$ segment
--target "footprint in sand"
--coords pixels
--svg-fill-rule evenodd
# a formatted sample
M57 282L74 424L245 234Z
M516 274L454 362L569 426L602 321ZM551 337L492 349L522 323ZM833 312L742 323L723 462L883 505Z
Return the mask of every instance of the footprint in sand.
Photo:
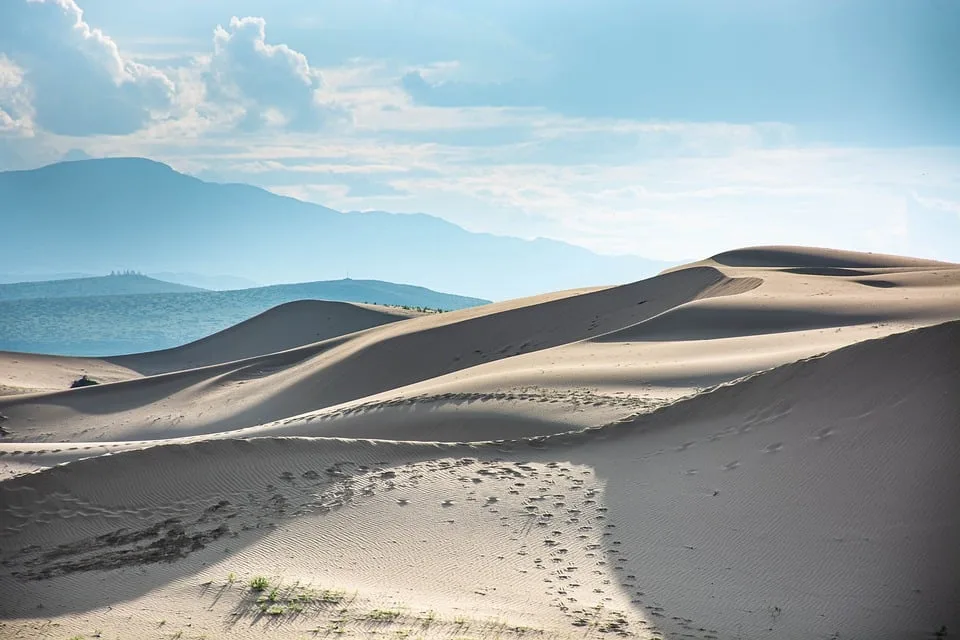
M834 430L831 428L825 428L818 431L814 437L817 441L822 441L827 439L834 435Z

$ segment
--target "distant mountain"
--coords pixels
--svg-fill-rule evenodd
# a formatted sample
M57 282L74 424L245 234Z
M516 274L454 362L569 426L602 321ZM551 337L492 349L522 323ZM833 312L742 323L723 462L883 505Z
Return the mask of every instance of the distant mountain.
M0 300L102 296L161 293L174 293L203 291L203 289L160 280L138 274L115 275L43 281L33 281L4 284L0 284Z
M526 240L471 232L438 218L421 214L345 213L274 194L250 185L209 183L177 172L164 164L137 158L113 158L64 162L33 170L0 173L0 215L6 240L0 253L0 271L83 271L104 273L120 266L148 273L171 272L226 273L260 282L290 282L351 277L416 283L437 290L452 290L490 299L502 299L568 288L634 281L651 275L670 265L633 256L602 256L576 246L550 240Z
M162 280L210 290L231 290L257 287L261 284L251 279L228 275L222 275L210 276L202 274L183 272L160 272L147 274L151 277Z
M486 300L442 293L419 287L384 281L346 280L280 285L231 291L195 291L191 292L9 300L0 300L0 351L19 351L68 355L117 355L170 348L196 340L243 321L280 304L305 299L332 300L451 310L486 304Z
M32 282L73 279L80 278L96 277L97 274L78 272L15 272L13 273L0 273L0 284Z

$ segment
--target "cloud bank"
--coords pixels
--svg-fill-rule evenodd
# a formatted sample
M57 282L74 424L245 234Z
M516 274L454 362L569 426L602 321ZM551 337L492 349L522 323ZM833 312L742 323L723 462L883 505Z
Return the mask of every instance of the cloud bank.
M266 41L266 21L259 17L233 17L226 28L218 25L214 32L212 57L205 78L208 98L217 103L239 105L243 110L243 117L239 124L241 130L256 130L269 125L288 127L295 130L309 130L321 127L330 120L344 116L343 112L328 104L323 103L319 92L323 84L321 74L310 66L306 56L284 44L271 44Z
M22 72L22 84L27 85L35 124L54 134L81 136L101 134L121 135L131 133L145 126L155 112L162 112L171 106L175 90L173 83L166 75L156 69L122 57L116 43L101 31L84 21L82 9L72 0L32 0L28 2L6 0L0 4L0 52Z

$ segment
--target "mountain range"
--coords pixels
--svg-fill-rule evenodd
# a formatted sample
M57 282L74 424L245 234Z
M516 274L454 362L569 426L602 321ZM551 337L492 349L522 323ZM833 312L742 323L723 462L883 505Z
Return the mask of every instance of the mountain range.
M437 217L421 214L396 214L384 212L345 213L280 195L250 185L210 183L178 172L165 164L141 158L109 158L62 162L37 169L0 173L0 218L7 241L0 252L0 272L62 272L105 273L117 269L133 269L146 273L177 272L223 274L263 283L333 280L348 277L402 282L489 299L505 299L562 289L636 281L671 265L635 256L602 256L580 247L548 239L529 240L471 232Z
M108 295L196 292L204 289L156 279L140 274L129 274L61 279L48 281L32 281L0 284L0 301L49 298L80 297Z
M251 279L221 274L212 275L178 271L176 272L155 272L143 274L150 278L207 290L231 290L257 287L261 284ZM27 272L22 271L0 273L0 284L5 284L79 279L84 278L94 278L103 275L98 273L37 271Z

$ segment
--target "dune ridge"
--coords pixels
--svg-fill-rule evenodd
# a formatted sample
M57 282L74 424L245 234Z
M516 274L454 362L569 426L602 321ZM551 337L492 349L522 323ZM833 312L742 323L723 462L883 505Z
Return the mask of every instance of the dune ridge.
M31 394L0 399L0 411L9 417L10 429L19 429L23 419L56 423L49 435L63 441L90 439L91 428L97 439L137 439L216 432L228 427L247 427L388 391L492 361L506 359L574 342L646 319L676 305L701 297L711 297L738 290L744 285L733 283L713 267L695 267L637 283L558 297L538 297L412 319L255 358L157 376L149 381L131 380L69 393ZM101 418L101 397L111 394L112 419L123 426L112 427ZM43 435L25 424L26 440ZM383 367L385 361L402 366ZM162 420L162 430L153 426Z
M393 322L419 316L421 313L400 308L321 300L302 300L279 305L238 324L193 342L166 350L109 358L105 360L135 370L144 375L151 375L247 359L290 349Z
M922 638L959 627L960 514L952 499L960 485L960 399L960 265L823 250L763 247L729 253L631 285L573 291L383 324L274 353L83 389L0 400L7 435L0 446L0 591L0 632L54 638L100 631L104 637L227 637L397 636L499 638ZM247 586L258 575L270 585L261 593Z
M51 392L66 389L73 380L83 375L89 375L102 383L106 383L253 358L332 338L388 323L419 316L419 312L392 307L321 300L302 300L279 305L238 324L196 341L169 349L138 354L101 358L60 356L5 352L0 352L0 395L19 393Z

